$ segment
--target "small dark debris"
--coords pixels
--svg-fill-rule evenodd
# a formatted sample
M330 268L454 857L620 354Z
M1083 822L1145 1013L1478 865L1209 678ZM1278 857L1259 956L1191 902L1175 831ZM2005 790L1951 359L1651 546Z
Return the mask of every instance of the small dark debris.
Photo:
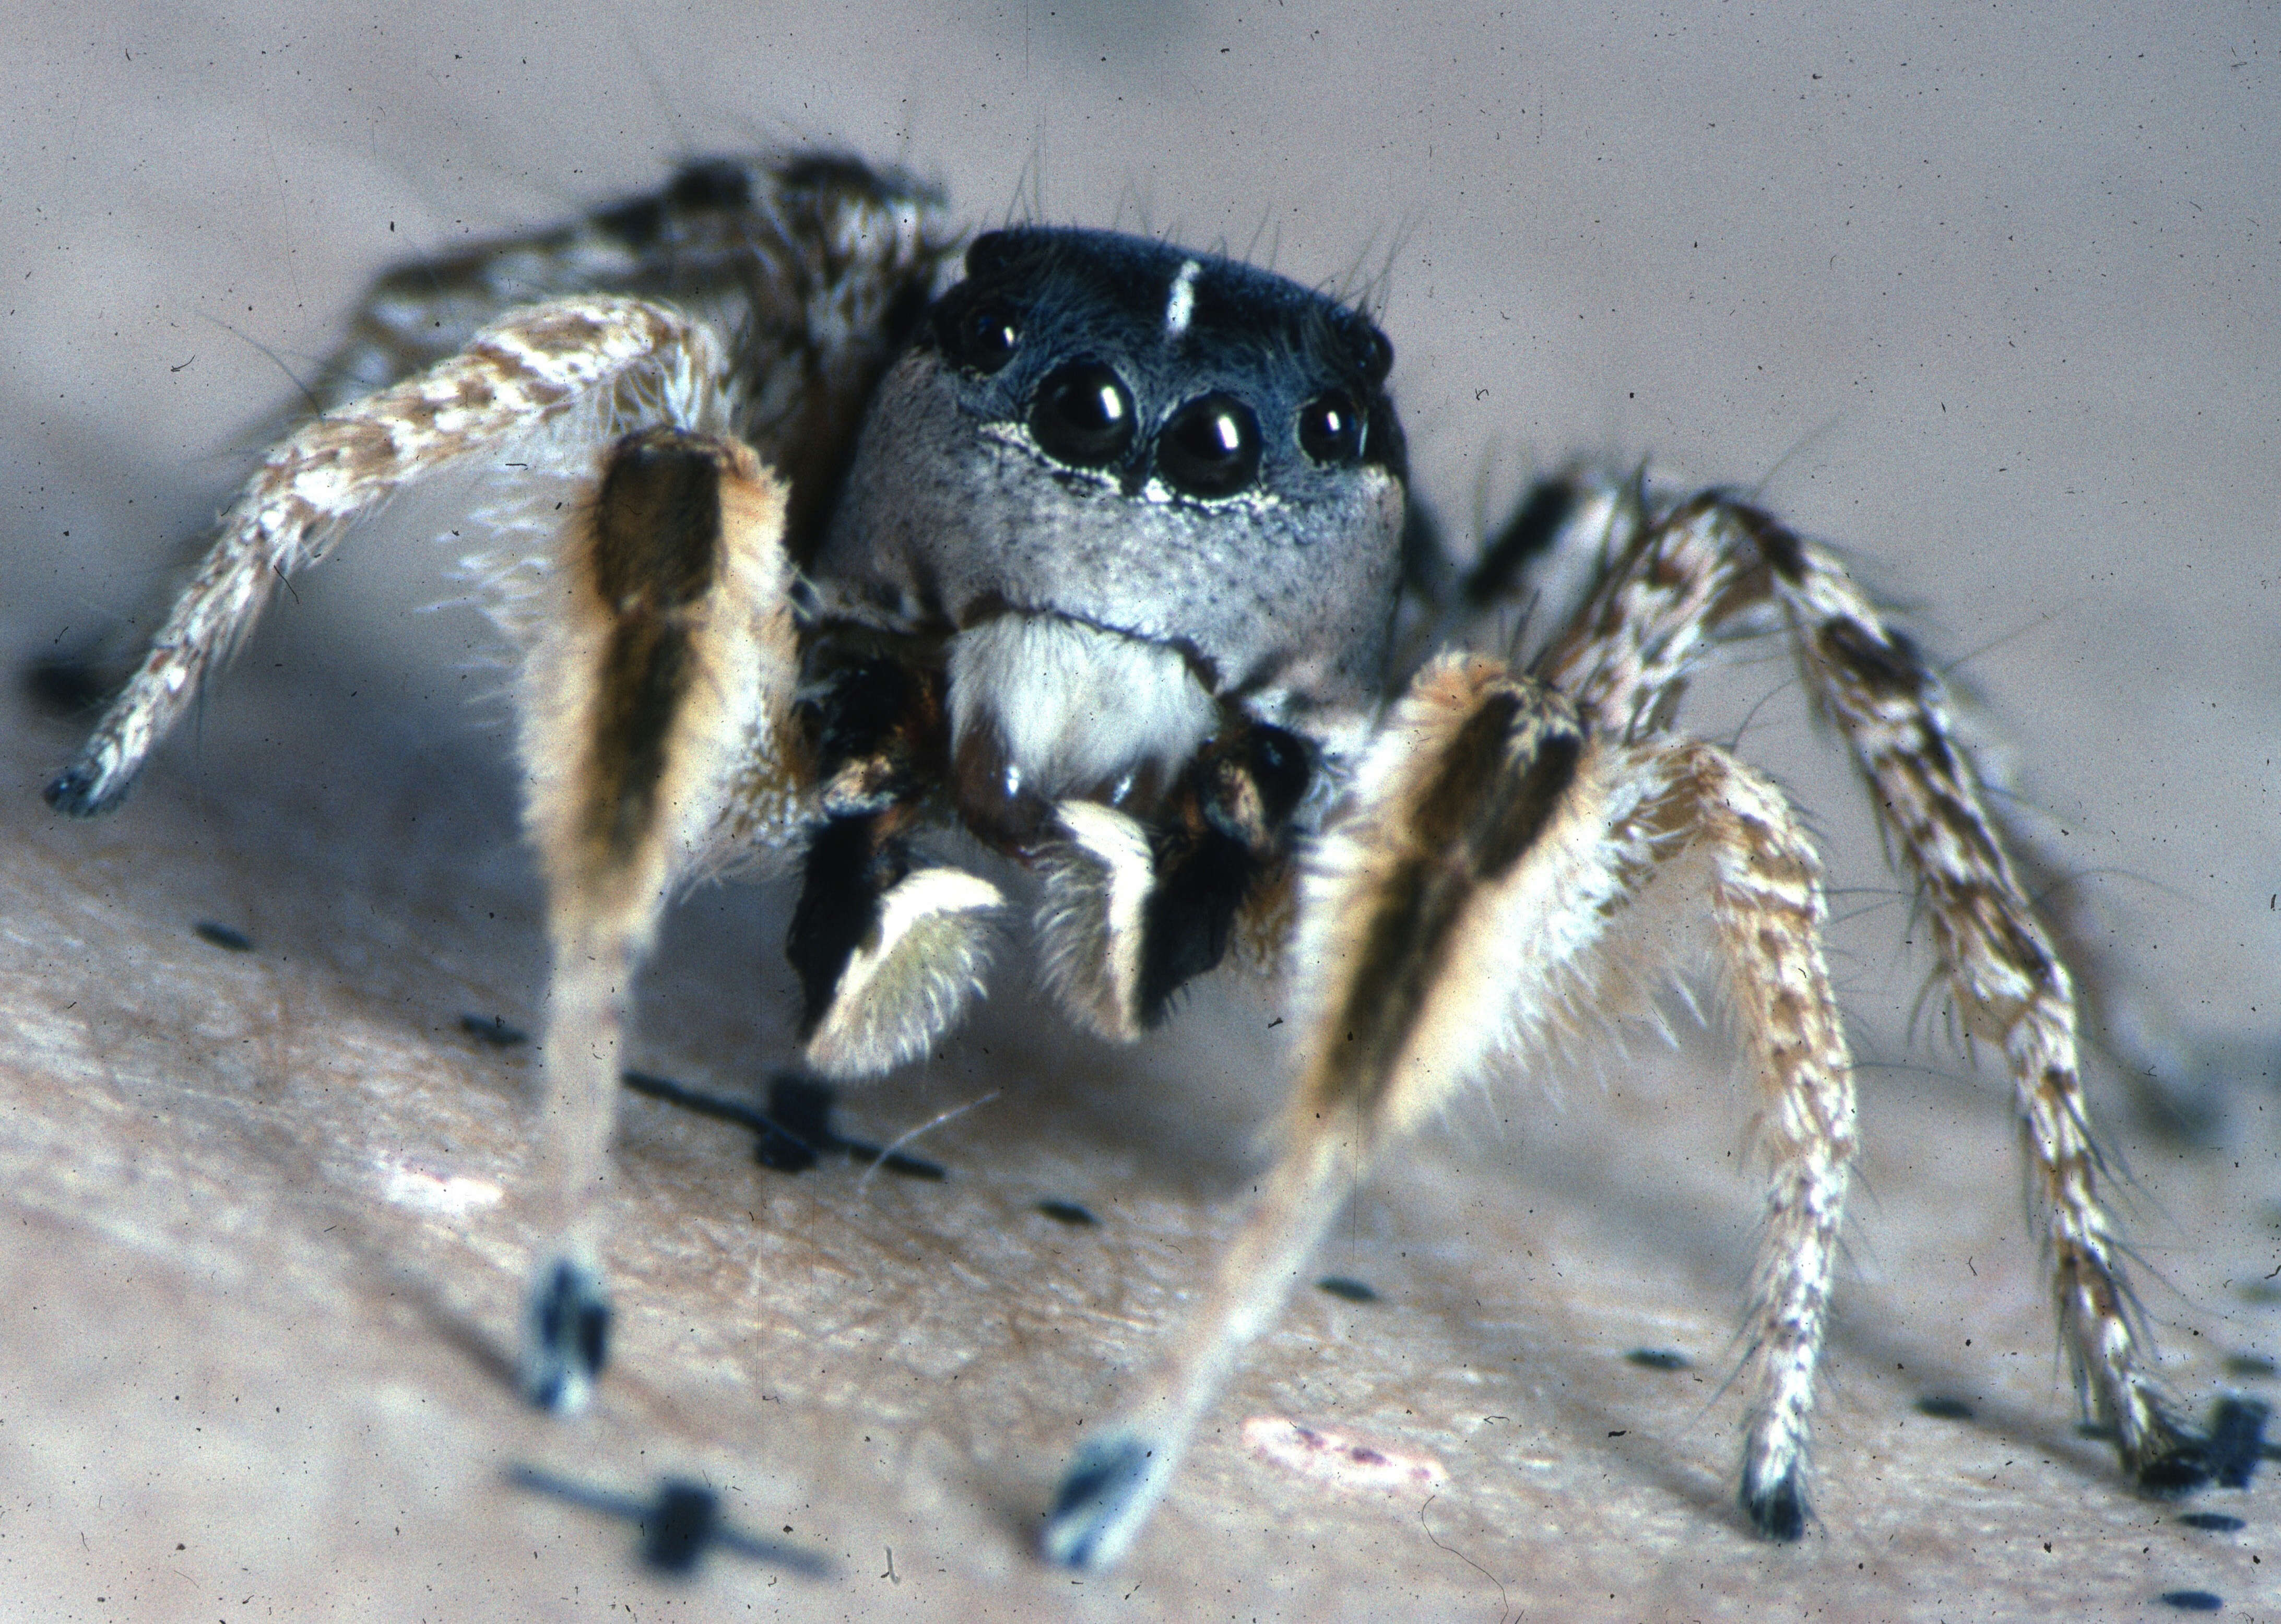
M2177 1520L2184 1525L2199 1530L2215 1533L2231 1533L2238 1531L2246 1526L2243 1519L2224 1513L2203 1512L2184 1514Z
M1328 1276L1316 1281L1318 1290L1349 1303L1374 1303L1380 1300L1380 1294L1366 1283L1348 1277Z
M803 1547L746 1533L721 1519L718 1494L708 1487L690 1480L669 1476L661 1480L655 1496L647 1498L578 1482L525 1465L510 1465L505 1476L511 1486L540 1493L638 1525L641 1530L640 1559L654 1571L677 1576L692 1574L708 1550L718 1549L768 1563L802 1576L824 1580L835 1574L834 1566L823 1554Z
M254 943L248 935L229 926L213 921L197 921L193 925L194 933L200 939L210 944L231 952L242 953L252 951Z
M1080 1227L1098 1226L1099 1220L1089 1210L1080 1204L1055 1199L1044 1199L1035 1203L1035 1210L1041 1214L1062 1224Z
M1689 1369L1692 1363L1685 1354L1674 1349L1643 1348L1636 1348L1627 1352L1624 1357L1628 1362L1636 1366L1657 1371L1673 1372Z
M2196 1589L2178 1589L2161 1593L2158 1598L2163 1604L2178 1610L2186 1612L2208 1612L2219 1611L2223 1605L2222 1597L2209 1591Z
M469 1012L460 1015L459 1021L463 1032L478 1041L496 1048L512 1048L528 1042L528 1032L505 1022L503 1017Z
M1968 1420L1974 1419L1976 1412L1968 1403L1951 1397L1929 1396L1918 1399L1914 1406L1916 1412L1928 1418L1954 1420Z
M2281 1367L2270 1357L2254 1353L2239 1353L2227 1357L2224 1366L2227 1374L2237 1377L2256 1379L2270 1379L2281 1373Z

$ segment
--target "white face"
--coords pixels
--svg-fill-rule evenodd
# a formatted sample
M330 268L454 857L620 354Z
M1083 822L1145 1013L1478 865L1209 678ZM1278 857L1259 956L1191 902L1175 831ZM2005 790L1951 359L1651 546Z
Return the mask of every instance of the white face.
M828 536L810 571L826 615L953 637L954 715L962 754L987 728L1001 768L1032 791L1119 800L1118 785L1177 769L1226 702L1292 728L1369 704L1383 691L1388 630L1400 581L1404 463L1402 433L1383 385L1391 346L1364 317L1295 282L1223 259L1110 233L1027 229L986 235L968 252L968 278L936 301L914 346L878 389Z

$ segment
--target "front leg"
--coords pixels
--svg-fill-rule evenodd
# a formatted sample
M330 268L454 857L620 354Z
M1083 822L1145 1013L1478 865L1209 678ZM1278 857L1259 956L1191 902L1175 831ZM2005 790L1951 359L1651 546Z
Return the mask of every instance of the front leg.
M528 774L526 820L545 879L553 961L541 1077L541 1178L555 1240L531 1287L522 1378L532 1402L559 1411L582 1406L605 1358L608 1313L599 1266L599 1210L634 978L673 886L709 855L762 781L791 794L785 739L796 652L788 599L791 568L783 546L785 490L742 445L673 428L628 436L609 452L592 507L568 529L553 570L549 616L530 621L531 641L517 685L521 751Z
M1301 1040L1280 1151L1261 1196L1182 1334L1140 1384L1139 1403L1094 1430L1069 1470L1042 1536L1048 1559L1081 1569L1112 1564L1136 1535L1243 1346L1272 1324L1346 1195L1379 1151L1507 1052L1542 1053L1548 1040L1573 1035L1574 1013L1676 968L1651 933L1612 931L1651 885L1686 884L1702 893L1714 924L1730 992L1764 1091L1770 1180L1757 1319L1758 1372L1742 1478L1745 1512L1770 1536L1796 1538L1806 1518L1801 1460L1852 1141L1852 1073L1818 940L1822 897L1815 858L1778 793L1722 753L1704 746L1626 745L1593 739L1566 699L1489 660L1457 656L1427 668L1395 709L1360 770L1352 800L1311 861L1295 952Z

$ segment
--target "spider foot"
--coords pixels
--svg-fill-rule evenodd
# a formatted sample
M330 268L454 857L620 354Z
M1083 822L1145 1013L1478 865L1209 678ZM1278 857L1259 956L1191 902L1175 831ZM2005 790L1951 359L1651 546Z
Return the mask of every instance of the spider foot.
M1119 1560L1165 1489L1175 1453L1162 1442L1128 1433L1116 1433L1085 1444L1066 1471L1040 1540L1042 1557L1056 1566L1080 1570L1103 1570Z
M524 1394L536 1407L557 1413L576 1413L586 1405L606 1360L610 1308L598 1272L561 1257L545 1269L534 1283L526 1314L522 1384Z
M2246 1489L2266 1450L2262 1434L2271 1411L2264 1402L2228 1396L2215 1403L2207 1428L2198 1428L2164 1414L2158 1415L2158 1423L2135 1450L2125 1449L2125 1464L2143 1492L2160 1498L2177 1498L2209 1486Z
M1738 1500L1755 1530L1766 1539L1785 1543L1796 1542L1803 1536L1810 1514L1800 1470L1793 1465L1770 1482L1761 1478L1754 1467L1746 1466Z

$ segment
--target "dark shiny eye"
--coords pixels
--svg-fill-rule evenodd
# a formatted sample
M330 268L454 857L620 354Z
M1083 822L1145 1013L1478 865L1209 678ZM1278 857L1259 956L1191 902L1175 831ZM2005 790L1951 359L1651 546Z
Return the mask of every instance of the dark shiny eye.
M1200 497L1224 497L1244 489L1255 481L1262 453L1257 421L1249 407L1233 395L1217 391L1190 401L1175 413L1158 437L1156 459L1157 469L1170 483L1185 492Z
M987 375L1001 370L1018 346L1021 336L1019 319L1013 308L1001 298L985 298L948 313L947 321L938 316L937 332L943 349L954 364L968 371Z
M1301 408L1298 422L1299 440L1307 455L1317 462L1338 466L1352 464L1360 459L1364 439L1365 420L1353 398L1342 390L1334 390L1311 400Z
M1055 459L1075 467L1102 468L1122 460L1134 439L1135 408L1131 393L1113 369L1099 360L1087 360L1063 364L1046 375L1035 395L1028 426L1040 448Z

